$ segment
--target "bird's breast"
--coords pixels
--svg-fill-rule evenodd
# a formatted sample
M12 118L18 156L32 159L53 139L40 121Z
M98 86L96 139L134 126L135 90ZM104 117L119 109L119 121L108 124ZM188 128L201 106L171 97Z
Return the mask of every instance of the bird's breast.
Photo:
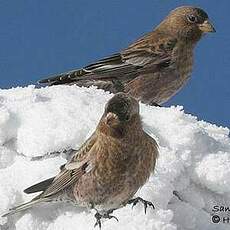
M192 45L179 42L177 46L174 48L171 61L169 65L158 70L154 68L141 72L140 72L139 76L129 82L125 86L125 91L144 103L150 104L154 103L161 104L167 101L179 91L186 83L191 75L193 63L193 49Z
M105 208L107 207L111 208L118 207L124 202L131 198L141 185L142 186L149 176L152 169L153 160L152 157L152 152L146 152L146 150L139 146L130 146L122 144L118 144L111 142L107 148L98 150L98 156L95 168L89 173L83 176L78 182L75 187L75 198L81 203L92 203L97 206L100 205Z
M174 60L173 61L175 62L176 68L177 69L180 76L181 81L184 82L188 79L191 74L193 65L193 46L189 44L185 44L181 42L178 45L175 49L173 53Z

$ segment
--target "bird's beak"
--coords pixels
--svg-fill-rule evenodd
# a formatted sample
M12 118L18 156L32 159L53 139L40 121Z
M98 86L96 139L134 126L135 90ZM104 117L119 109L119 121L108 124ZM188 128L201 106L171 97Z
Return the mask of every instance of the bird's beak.
M119 123L119 119L117 115L111 112L110 112L106 115L105 120L106 124L110 126L113 125L115 125Z
M199 29L203 32L205 33L212 32L216 32L215 28L214 27L210 21L209 20L205 20L202 24L199 25Z

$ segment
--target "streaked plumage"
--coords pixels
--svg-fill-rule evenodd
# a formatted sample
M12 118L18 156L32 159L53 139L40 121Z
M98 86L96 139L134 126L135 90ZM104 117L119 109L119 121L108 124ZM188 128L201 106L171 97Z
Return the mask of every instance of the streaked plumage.
M137 99L148 104L160 104L167 101L183 87L191 75L193 62L193 49L204 33L211 32L215 32L214 28L208 20L208 15L202 9L189 6L185 6L174 9L152 32L145 35L120 52L109 57L98 61L83 68L75 70L39 81L39 83L43 83L51 85L64 84L75 84L88 87L94 85L100 88L114 93L122 91L128 93Z
M97 215L100 227L100 217L109 218L112 211L128 203L135 203L142 200L129 201L140 187L144 184L154 169L156 160L158 153L157 144L153 138L143 131L139 111L139 103L133 98L124 93L119 93L110 99L105 107L105 111L98 125L96 130L92 135L72 157L70 161L65 165L61 167L61 171L57 176L34 185L25 190L26 193L32 193L41 191L42 192L31 201L14 208L4 216L10 215L26 209L38 203L57 200L70 201L77 205L92 208L99 210ZM144 202L145 205L151 205L150 203Z

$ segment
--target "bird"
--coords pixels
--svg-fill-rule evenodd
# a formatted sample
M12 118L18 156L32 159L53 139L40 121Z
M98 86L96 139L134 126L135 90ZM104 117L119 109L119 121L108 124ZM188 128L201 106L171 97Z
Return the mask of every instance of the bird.
M13 208L2 216L5 217L30 208L40 203L56 201L70 202L77 206L96 210L95 216L97 225L101 228L101 219L113 218L118 219L111 215L113 211L126 205L131 204L135 205L139 202L143 203L146 212L147 207L155 208L152 203L139 197L133 197L138 189L142 187L154 170L158 154L158 145L154 138L147 134L143 129L139 109L139 102L134 98L127 94L121 92L116 94L106 103L104 112L98 124L96 129L93 133L78 150L77 149L68 162L60 167L60 171L57 176L45 180L29 187L23 191L28 194L39 192L41 193L28 202Z
M171 11L167 17L151 32L147 33L124 49L119 52L85 66L84 68L77 69L46 78L37 82L41 85L46 85L75 84L79 86L89 87L93 85L100 89L114 93L123 92L129 94L138 100L149 105L160 105L166 102L180 90L184 86L191 76L193 63L193 51L198 41L208 32L215 32L215 28L210 21L207 13L201 8L190 6L181 6Z

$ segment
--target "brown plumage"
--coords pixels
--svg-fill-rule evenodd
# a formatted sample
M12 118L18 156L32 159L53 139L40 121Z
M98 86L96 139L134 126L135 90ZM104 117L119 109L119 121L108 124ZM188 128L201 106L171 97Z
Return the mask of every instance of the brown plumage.
M153 138L143 131L142 125L139 113L139 104L135 99L124 93L118 93L109 100L105 107L104 113L95 131L92 135L72 157L70 161L61 167L61 171L57 176L34 185L25 190L26 193L43 192L31 201L14 208L4 216L10 215L29 208L38 203L57 200L70 201L80 206L84 206L98 210L96 217L100 227L100 218L111 218L112 211L128 203L133 203L134 205L139 201L144 202L145 208L149 205L154 206L149 202L145 201L140 198L130 200L141 186L145 183L154 169L158 151L157 144Z
M145 35L125 49L120 52L109 57L98 61L82 68L39 81L39 83L43 83L51 85L64 84L76 84L80 86L89 86L94 85L100 88L114 93L122 91L128 93L137 99L147 104L160 104L166 102L182 88L189 78L192 70L193 60L193 49L204 33L216 31L208 19L208 15L202 9L189 6L184 6L175 9L151 32Z

